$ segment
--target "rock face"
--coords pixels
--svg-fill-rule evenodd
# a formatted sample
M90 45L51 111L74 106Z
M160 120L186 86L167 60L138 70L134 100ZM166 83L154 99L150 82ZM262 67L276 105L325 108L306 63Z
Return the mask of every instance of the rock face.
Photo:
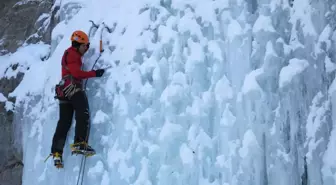
M50 43L51 33L55 21L52 15L51 9L53 4L53 0L0 0L0 56L4 54L15 52L23 44L35 43L42 41L46 43ZM22 170L23 166L22 157L22 150L20 134L20 130L16 128L14 122L21 123L14 120L13 112L6 110L5 103L0 102L0 181L0 185L18 185L22 184ZM14 90L21 81L24 74L20 73L16 78L4 78L0 79L0 91L10 101L14 103L15 99L8 98L8 94ZM15 65L10 67L15 68Z
M22 160L22 145L14 145L15 141L19 141L21 139L13 137L16 136L15 131L13 124L13 112L9 111L6 111L5 107L5 103L0 103L0 146L0 185L17 185L21 184L22 169L23 165ZM15 88L20 82L22 80L23 74L21 73L17 78L13 78L9 79L4 78L0 80L0 91L6 96L8 96L8 93L14 90ZM11 102L16 101L12 99L9 99Z
M0 3L0 39L0 49L2 53L13 52L20 46L25 42L30 43L34 43L40 40L42 40L48 43L50 40L50 29L48 15L52 5L52 0L2 0ZM45 27L40 27L41 25L45 25Z

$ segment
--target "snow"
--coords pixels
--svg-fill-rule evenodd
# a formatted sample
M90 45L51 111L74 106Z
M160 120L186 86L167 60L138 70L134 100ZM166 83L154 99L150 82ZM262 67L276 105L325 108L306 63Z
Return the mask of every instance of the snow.
M14 5L13 7L24 5L29 3L32 2L37 1L35 0L22 0L20 1L15 4Z
M137 176L137 180L133 183L136 185L152 185L152 184L149 180L148 163L149 162L148 159L144 158L142 158L141 161L141 170L138 177Z
M186 69L188 72L188 69L192 68L194 64L199 63L197 62L202 62L204 59L204 54L202 46L199 43L195 42L190 39L188 39L189 55L187 60Z
M253 130L247 130L244 135L242 142L242 146L239 150L239 153L240 157L244 158L248 156L250 149L253 148L257 147L258 149L258 145L257 142L256 137L252 131Z
M133 167L128 167L128 165L124 162L126 161L121 161L119 165L119 166L118 170L121 175L121 178L124 179L128 182L129 182L131 177L135 174L135 168Z
M237 120L236 118L230 110L229 108L229 104L226 104L225 110L223 112L222 117L220 123L223 126L229 126L227 127L233 126L236 120Z
M193 150L196 150L198 147L198 151L202 151L205 148L211 148L213 147L212 144L211 138L203 131L205 130L200 130L199 133L198 133L190 144L190 148ZM203 156L199 156L200 159Z
M223 60L222 53L222 52L217 42L212 40L208 42L208 49L213 56L215 60L216 59L220 61Z
M271 1L270 4L271 12L274 12L275 11L277 7L281 6L282 1L280 0L273 0L275 1Z
M95 116L93 120L93 124L100 124L106 122L108 119L109 121L109 116L101 110L98 110L95 115Z
M104 169L103 163L100 161L98 161L95 166L89 169L88 171L88 175L89 177L94 178L98 175L102 173L103 173Z
M312 102L312 106L310 107L311 111L309 115L308 114L306 130L308 140L307 140L309 151L307 152L307 156L309 161L313 159L312 154L320 142L322 142L322 139L316 139L316 135L319 131L320 130L322 125L326 124L326 116L328 109L329 103L327 102L323 102L321 106L320 104L323 99L323 94L319 91L314 98Z
M331 184L335 182L336 179L334 170L336 167L336 163L333 157L333 155L336 150L335 139L336 135L335 130L335 120L334 122L335 116L335 111L333 110L331 110L332 118L332 127L330 133L330 138L329 136L330 141L327 144L325 152L322 156L322 162L323 165L321 169L323 179ZM330 100L331 106L335 106L334 101L335 103L335 99L333 94L332 97ZM320 113L318 114L314 113L318 116L320 116L318 118L323 118L320 111ZM318 107L315 105L316 106L312 108L317 108L321 109L324 108L320 106ZM321 97L317 97L316 100L317 101L321 99L317 99ZM319 103L320 102L315 102L315 104ZM323 123L321 123L321 126L323 126ZM318 124L320 120L318 119Z
M233 91L230 84L229 80L225 77L227 76L223 76L217 83L215 87L215 91L216 101L221 102L225 100L233 98Z
M316 30L312 21L312 17L311 13L316 10L313 9L308 1L300 0L299 1L295 1L293 2L293 6L295 10L293 13L293 14L290 19L290 21L294 23L298 21L300 21L302 25L302 29L305 35L317 35L317 34Z
M45 13L41 14L43 15L40 15L36 22L38 22L44 19L49 17L49 14Z
M197 24L196 19L190 10L191 9L186 9L184 13L185 13L183 17L182 16L178 23L178 29L179 33L184 33L188 31L191 35L195 35L199 38L202 38L202 33L199 25Z
M331 96L336 90L336 77L332 82L329 89L328 88L328 92Z
M158 33L160 41L162 44L166 43L170 43L168 42L172 40L176 37L177 32L175 31L170 27L162 25L160 25L158 29Z
M228 35L227 35L230 42L232 42L235 37L240 36L243 32L243 30L238 21L233 19L234 20L231 20L229 25L228 26Z
M180 125L168 122L166 122L163 126L160 132L159 136L159 140L162 142L166 142L172 140L175 136L181 132L183 128Z
M272 25L272 21L270 17L271 16L268 16L260 15L256 21L253 26L253 32L258 32L262 31L269 32L276 32L273 26Z
M329 25L327 26L326 26L324 30L322 32L319 37L319 41L322 42L326 42L327 46L327 49L330 49L331 45L331 43L330 39L329 39L332 33L332 29Z
M217 1L209 1L206 3L202 3L204 4L199 3L195 5L195 12L198 16L202 18L202 22L205 23L211 23L212 26L214 26L214 28L218 28L218 22L216 20L216 16L215 12L213 8L215 6L215 2Z
M6 101L5 103L5 107L6 111L13 111L14 109L14 103L9 101Z
M110 179L108 175L107 171L104 171L103 177L101 181L101 185L109 185L110 183Z
M266 47L266 51L265 55L266 57L269 56L277 56L277 55L274 49L273 45L271 41L268 41Z
M336 164L334 158L335 149L334 110L336 80L333 73L336 68L333 24L328 20L313 23L314 16L325 15L330 3L326 1L313 1L295 0L293 8L279 0L258 2L255 7L250 1L210 0L167 0L111 1L57 0L53 6L60 5L60 21L52 31L51 45L43 43L26 44L15 52L0 57L0 77L9 79L17 77L20 72L25 73L19 87L8 93L0 92L0 102L5 104L5 109L13 111L23 127L24 143L24 163L23 184L74 184L79 171L80 157L71 156L68 146L72 143L75 132L75 119L68 133L64 153L65 168L57 172L50 159L46 163L40 162L49 154L53 135L59 118L59 104L54 98L54 85L60 81L60 60L64 51L70 46L69 37L73 31L79 29L89 32L91 19L101 27L90 36L91 50L83 56L84 69L90 69L98 55L99 40L103 22L114 30L110 33L104 30L102 34L104 51L94 69L111 65L102 78L89 78L86 90L90 107L91 122L89 144L98 151L96 155L87 159L84 184L155 185L179 184L188 185L202 184L221 185L253 184L300 185L303 166L303 158L307 157L309 177L308 184L333 185L336 181L335 174ZM38 20L46 19L48 14L42 14ZM251 8L257 8L252 16ZM8 100L16 97L15 103Z
M336 68L336 64L332 62L331 61L330 57L326 56L324 61L325 65L326 72L329 73L333 72Z
M203 112L201 108L201 104L202 104L204 103L200 100L202 99L195 99L193 102L192 106L190 107L191 106L187 107L187 110L185 111L191 115L198 116L203 114Z
M245 78L244 83L242 89L242 93L245 94L249 93L250 92L257 91L262 92L262 90L258 82L257 81L257 77L263 73L264 73L264 70L261 68L250 72Z
M191 149L185 144L182 144L180 148L180 156L183 164L192 164L193 162L193 153Z
M291 51L292 48L287 44L285 42L282 38L278 38L276 42L278 43L282 43L284 46L284 53L287 55L289 55Z
M0 94L0 102L6 102L7 100L7 99L1 92Z
M281 88L291 82L294 77L302 73L309 65L308 61L294 58L290 60L288 65L282 68L280 72L279 87Z
M30 69L31 67L34 71L34 67L31 66L33 65L37 67L38 67L43 64L41 59L47 57L49 50L49 46L45 44L41 43L42 44L33 44L23 47L18 48L18 49L15 53L8 55L0 56L0 61L1 65L0 70L1 78L4 77L9 78L13 77L15 78L19 72L26 73L29 67ZM19 63L19 66L14 70L10 67L14 65ZM42 78L34 78L37 80L44 79L43 76L40 77ZM39 75L43 75L45 75L43 73ZM28 78L30 79L34 77ZM29 55L26 54L29 53Z
M184 74L180 72L178 72L174 74L174 75L171 82L171 85L167 86L167 87L163 92L159 100L167 105L170 105L171 103L178 102L183 99L185 88L186 82L186 78Z

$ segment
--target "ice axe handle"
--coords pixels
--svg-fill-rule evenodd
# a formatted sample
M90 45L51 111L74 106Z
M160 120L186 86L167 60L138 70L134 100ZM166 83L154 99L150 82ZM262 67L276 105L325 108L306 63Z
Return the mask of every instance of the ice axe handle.
M104 51L103 48L102 40L100 40L100 52L103 52Z

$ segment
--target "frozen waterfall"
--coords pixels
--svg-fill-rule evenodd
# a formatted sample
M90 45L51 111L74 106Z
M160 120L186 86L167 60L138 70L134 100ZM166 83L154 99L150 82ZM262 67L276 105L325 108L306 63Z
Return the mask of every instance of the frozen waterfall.
M74 126L69 132L64 152L64 169L58 171L51 160L43 162L50 152L52 138L58 119L58 103L53 97L53 88L60 78L60 63L63 52L69 45L70 34L78 29L88 32L91 26L90 19L100 25L91 35L91 48L84 58L86 69L90 69L99 53L99 40L103 22L111 28L111 33L104 31L102 36L104 51L96 67L112 65L102 78L89 79L87 91L90 105L91 123L90 143L98 155L88 158L83 184L108 185L331 185L336 184L336 135L335 128L336 112L332 108L336 101L335 89L336 49L336 9L335 0L287 0L159 0L116 1L108 0L95 1L85 0L56 0L54 7L61 21L52 32L52 46L41 44L26 46L14 55L0 57L5 66L18 61L29 67L20 86L10 94L18 99L15 105L8 105L8 109L15 107L17 117L23 127L24 161L23 185L75 185L81 157L70 155L69 144L73 142ZM6 71L1 67L4 75L15 75L17 71ZM45 61L41 61L41 56L48 56L50 51L50 57Z

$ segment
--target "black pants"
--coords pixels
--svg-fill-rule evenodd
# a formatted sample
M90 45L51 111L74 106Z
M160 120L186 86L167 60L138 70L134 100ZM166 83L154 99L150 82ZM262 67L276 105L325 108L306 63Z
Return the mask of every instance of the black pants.
M59 103L59 120L53 138L51 150L52 153L56 152L63 153L63 150L68 132L71 126L74 110L75 112L76 125L75 130L75 135L74 142L80 142L84 141L87 142L89 133L88 134L89 128L89 124L90 120L88 100L84 91L79 91L74 94L69 101Z

